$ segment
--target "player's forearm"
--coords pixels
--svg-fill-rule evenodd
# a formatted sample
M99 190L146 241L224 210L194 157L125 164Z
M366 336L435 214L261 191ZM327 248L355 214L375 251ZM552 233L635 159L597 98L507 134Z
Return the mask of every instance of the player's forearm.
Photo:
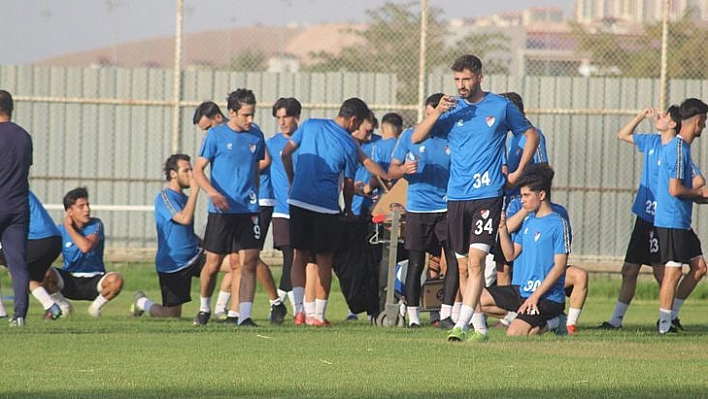
M362 163L366 170L372 174L378 176L382 179L387 181L391 180L389 174L385 171L383 169L379 164L375 162L370 158L366 157Z
M568 254L556 254L554 257L554 265L534 293L540 299L558 280L565 272L567 266L567 262Z
M191 190L187 202L182 210L173 216L173 220L178 223L184 225L188 225L192 223L194 217L199 190L195 188Z
M220 193L212 186L204 173L202 169L195 168L193 171L193 175L199 186L207 195L212 196Z
M403 170L401 165L397 164L391 163L389 167L388 174L391 179L399 179L405 175L405 171Z
M71 225L65 224L65 229L71 238L75 246L83 253L87 253L92 250L95 245L95 241L90 240L86 237L82 235Z
M638 125L643 121L644 117L644 113L641 113L620 129L617 134L619 140L630 143L633 143L633 135Z
M679 198L695 200L704 198L702 192L703 192L702 188L689 188L682 185L680 180L672 178L669 185L669 192L671 196Z
M427 116L416 126L412 135L411 139L413 143L417 144L425 140L428 136L433 127L437 121L440 115L438 112L433 112Z
M524 219L528 214L523 208L516 213L512 217L507 218L506 223L507 228L509 232L514 232L518 231L522 224Z
M344 182L343 192L344 204L344 211L347 215L351 213L351 207L353 199L355 188L353 181L350 179L345 179Z
M506 228L500 228L498 231L500 246L505 259L509 262L513 261L518 255L515 252L515 248L508 231Z

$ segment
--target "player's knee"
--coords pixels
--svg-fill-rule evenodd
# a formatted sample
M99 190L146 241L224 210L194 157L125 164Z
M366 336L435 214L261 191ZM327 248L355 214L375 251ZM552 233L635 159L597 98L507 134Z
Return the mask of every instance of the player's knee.
M640 268L639 266L633 264L625 263L623 266L621 271L623 280L635 280L637 279L639 274Z
M708 267L706 265L705 259L701 257L695 262L691 266L692 269L696 278L701 278L706 275L708 271Z
M124 281L122 277L119 273L111 272L106 275L103 281L102 287L104 291L110 292L113 295L118 295L122 289Z

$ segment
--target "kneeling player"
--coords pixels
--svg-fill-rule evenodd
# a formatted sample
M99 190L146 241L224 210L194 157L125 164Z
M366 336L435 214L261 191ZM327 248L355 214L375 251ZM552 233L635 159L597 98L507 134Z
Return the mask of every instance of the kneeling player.
M548 320L562 314L565 305L564 278L570 246L570 237L568 224L559 214L553 211L550 200L551 184L554 172L548 165L542 164L529 165L519 181L521 191L522 205L529 213L512 243L505 221L501 222L499 229L500 243L506 259L515 262L515 272L510 286L498 286L485 289L482 294L481 303L483 312L491 316L502 317L510 310L519 313L507 330L507 335L530 335L539 333Z
M100 219L91 217L87 190L83 188L76 188L65 195L63 202L66 213L62 224L58 226L62 237L62 251L64 262L63 268L52 268L47 271L43 284L49 292L58 293L57 297L59 301L65 301L64 297L71 299L93 301L87 310L91 316L97 317L101 316L101 308L120 293L123 283L123 278L119 273L113 272L106 273L103 258L104 246L105 242L103 224Z

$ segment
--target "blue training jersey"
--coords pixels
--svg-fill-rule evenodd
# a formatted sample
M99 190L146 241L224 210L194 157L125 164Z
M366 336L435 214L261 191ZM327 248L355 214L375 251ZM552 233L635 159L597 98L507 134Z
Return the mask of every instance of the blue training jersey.
M374 202L371 196L365 196L354 194L352 201L352 213L357 216L362 214L362 212L369 212ZM365 168L363 164L359 163L355 173L354 182L362 182L365 184L369 183L373 175ZM381 139L380 136L372 136L372 141L365 142L360 145L363 152L370 158L375 161L374 159L375 143ZM380 137L374 141L373 137Z
M414 144L411 139L413 129L407 129L400 136L392 154L392 158L402 163L417 160L418 164L416 173L402 176L409 182L408 186L406 212L421 213L438 213L447 211L447 185L450 173L450 150L447 140L438 136L430 136L420 143Z
M670 196L669 185L671 179L678 179L684 187L692 188L692 181L693 173L690 146L678 135L662 147L660 154L658 176L656 192L656 212L654 222L655 227L679 229L690 229L692 216L692 200Z
M526 142L526 136L522 134L523 135L512 135L508 143L508 150L504 152L503 164L506 164L508 173L514 172L518 169ZM546 139L540 128L536 127L536 129L539 135L539 144L530 163L548 163L548 158L546 146ZM506 196L516 196L520 195L520 187L515 187L506 190Z
M61 236L61 234L55 223L34 193L30 190L29 195L29 200L30 216L28 240L37 240L57 236Z
M258 213L260 209L255 179L258 174L258 161L263 160L265 156L265 142L263 133L255 123L249 131L237 132L232 129L225 123L209 129L199 152L199 156L209 160L211 171L211 185L226 198L230 208L226 211L217 210L210 200L208 212L213 213L233 213L237 214Z
M502 195L505 179L502 173L502 159L507 131L518 137L532 127L515 105L505 98L495 94L487 92L482 100L473 105L458 97L455 107L441 116L433 127L430 134L448 139L451 152L451 167L447 194L449 200L473 200L498 197Z
M339 203L340 177L353 179L358 162L358 145L348 132L333 120L319 119L310 119L301 125L290 139L299 146L296 154L298 166L291 189L289 204L316 212L330 214L340 213Z
M175 191L169 188L164 188L156 195L154 206L154 214L158 239L158 246L155 261L157 271L163 273L172 273L187 267L200 252L199 247L199 240L194 231L193 222L188 225L181 224L173 220L174 215L182 211L186 205L188 196L183 193Z
M273 217L289 218L289 209L288 200L289 182L283 164L281 156L283 149L289 140L283 133L279 133L266 141L267 148L271 156L270 177L273 193L273 197L275 201ZM293 154L293 168L296 169L296 165L297 156Z
M272 181L271 171L272 161L272 154L268 153L271 155L271 164L264 169L260 171L259 178L259 192L258 197L260 206L274 206L276 202L273 190ZM266 144L266 152L268 150Z
M76 246L71 237L66 230L63 224L57 225L63 239L62 251L63 258L64 260L63 269L79 277L90 277L105 273L105 268L103 258L105 241L103 224L101 220L97 218L91 218L83 228L78 230L78 233L85 237L94 234L98 235L98 244L88 252L84 253Z
M561 205L552 202L551 207L554 212L559 214L565 221L567 223L568 231L572 245L572 227L567 209ZM517 213L522 207L520 197L516 197L510 201L506 209L506 215L507 219L511 217ZM511 232L512 242L515 239L517 232Z
M632 212L639 217L653 224L657 205L655 192L656 192L658 179L660 152L662 147L661 136L657 133L651 133L647 134L635 134L632 136L634 144L643 155L643 166L641 178L634 203L632 207Z
M554 212L539 218L534 214L530 214L524 221L519 232L515 238L514 243L520 245L522 252L514 261L514 271L511 284L519 286L521 298L528 298L541 284L555 264L555 254L570 254L570 237L569 224L558 213ZM565 299L564 285L565 277L564 272L541 298L558 303L564 303Z
M398 141L396 138L388 138L376 141L373 145L374 146L372 159L376 162L382 167L384 171L388 171L391 161L392 154L395 147Z

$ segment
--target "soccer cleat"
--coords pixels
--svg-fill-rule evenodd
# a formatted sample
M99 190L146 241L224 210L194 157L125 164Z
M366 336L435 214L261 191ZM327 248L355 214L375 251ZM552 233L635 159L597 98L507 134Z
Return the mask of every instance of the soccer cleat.
M358 320L358 315L351 313L353 314L349 314L346 318L345 321L354 321Z
M232 317L227 316L223 321L224 324L233 325L238 325L239 318L235 316L230 316Z
M228 311L225 309L222 310L224 311L217 311L214 315L214 320L221 322L226 322L226 321L228 317Z
M438 327L445 330L450 330L455 327L455 324L451 317L447 317L447 318L440 320L439 326Z
M9 322L10 327L23 327L27 324L25 324L25 319L22 317L15 316L11 318Z
M489 341L489 339L488 335L477 331L475 331L471 334L468 334L466 341L471 342L485 342Z
M196 326L206 326L210 318L211 314L211 312L199 311L195 317L193 321L193 325Z
M246 318L239 324L237 325L240 327L258 327L258 325L257 324L253 322L251 318Z
M604 330L618 330L622 328L622 326L615 326L612 324L606 321L602 323L598 328Z
M467 333L461 328L463 327L455 327L448 333L447 340L450 342L461 342L466 340Z
M134 300L132 304L130 309L133 316L137 317L141 316L144 312L144 310L140 309L138 305L138 300L144 298L145 298L145 294L141 291L137 291L134 296Z
M294 324L297 325L301 325L305 324L306 320L306 317L304 312L298 312L294 317Z
M676 327L672 325L668 330L669 331L663 332L659 331L657 332L661 335L669 335L673 336L674 335L678 335L678 331Z
M567 322L567 317L565 313L561 313L558 317L559 319L559 323L558 327L552 330L554 334L561 336L569 335L568 334L568 332L566 324Z
M273 325L280 325L283 323L284 319L287 314L287 307L282 303L275 305L271 305L270 323Z
M674 318L671 323L673 327L674 327L678 330L683 331L685 331L684 327L683 327L679 318Z
M306 318L305 324L309 326L320 327L329 327L333 324L327 320L322 321L318 319L314 318Z
M50 308L45 311L44 318L46 320L55 320L59 318L62 314L61 308L55 303L50 307Z
M411 329L417 329L421 328L420 324L416 323L413 323L409 324L408 328Z
M568 325L566 325L566 327L568 335L574 335L577 333L577 329L576 325L572 324Z
M101 316L101 309L95 307L91 305L90 305L87 310L89 315L93 317L97 318Z

